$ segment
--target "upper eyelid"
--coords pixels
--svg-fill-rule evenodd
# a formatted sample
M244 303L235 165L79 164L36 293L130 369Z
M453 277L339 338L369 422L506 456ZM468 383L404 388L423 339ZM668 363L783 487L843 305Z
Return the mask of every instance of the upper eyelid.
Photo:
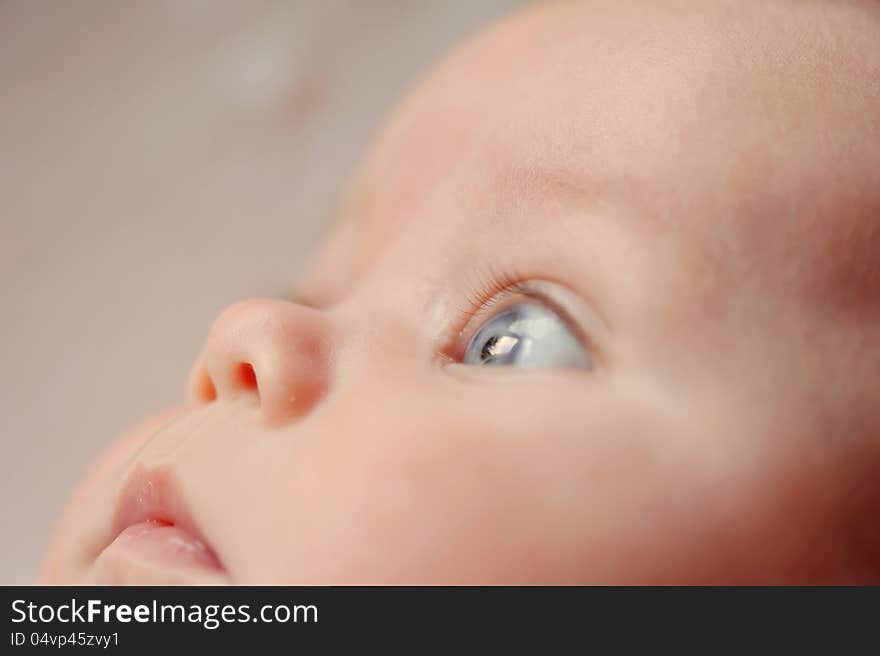
M525 294L522 289L524 282L517 282L504 287L485 298L479 299L469 299L469 302L476 307L472 310L459 310L464 314L472 318L484 315L501 301L510 296L519 293Z

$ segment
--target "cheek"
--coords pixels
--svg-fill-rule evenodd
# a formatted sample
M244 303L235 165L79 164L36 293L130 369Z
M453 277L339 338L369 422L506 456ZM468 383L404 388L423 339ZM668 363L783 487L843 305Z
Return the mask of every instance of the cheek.
M552 385L387 387L340 400L288 434L278 434L273 452L260 457L267 465L245 485L229 484L244 510L234 534L238 562L246 564L245 578L254 582L333 584L364 583L687 583L767 581L780 579L786 561L802 557L786 545L804 539L804 526L783 503L779 485L794 489L780 477L768 448L767 432L746 427L735 412L677 404L668 396L605 380L597 387Z
M392 394L395 404L348 403L345 414L326 419L314 433L298 436L302 444L285 464L286 476L268 496L286 501L271 505L272 517L263 517L261 530L271 535L271 543L260 546L265 557L253 558L256 580L278 580L279 569L285 581L304 583L432 582L439 583L621 581L685 512L676 490L687 476L686 457L658 449L664 430L658 417L609 398L542 398L543 392L509 391L489 398L470 393L467 398L420 395Z

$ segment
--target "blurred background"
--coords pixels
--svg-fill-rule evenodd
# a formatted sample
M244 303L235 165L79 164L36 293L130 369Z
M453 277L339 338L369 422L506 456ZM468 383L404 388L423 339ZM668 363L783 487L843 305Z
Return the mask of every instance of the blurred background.
M187 373L213 318L227 305L241 298L284 294L331 219L352 172L388 109L419 73L451 45L522 0L123 0L0 0L0 339L0 540L0 584L33 583L50 529L75 485L102 448L138 420L182 398Z

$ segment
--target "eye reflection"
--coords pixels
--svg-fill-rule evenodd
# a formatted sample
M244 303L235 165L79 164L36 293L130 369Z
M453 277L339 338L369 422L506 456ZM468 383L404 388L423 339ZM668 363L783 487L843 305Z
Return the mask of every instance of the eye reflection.
M534 303L525 303L515 305L487 320L471 339L463 358L463 364L482 366L509 366L525 368L592 368L592 363L585 348L560 317L547 307Z

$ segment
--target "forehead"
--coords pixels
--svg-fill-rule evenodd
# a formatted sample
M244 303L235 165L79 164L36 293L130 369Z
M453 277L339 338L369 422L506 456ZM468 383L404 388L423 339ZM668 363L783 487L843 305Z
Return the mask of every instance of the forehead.
M356 236L359 254L348 258L353 267L378 255L398 235L422 221L438 221L432 206L467 214L467 209L553 194L586 195L628 208L633 230L679 232L729 268L731 276L762 274L784 285L823 295L841 285L849 289L877 278L880 201L880 6L872 3L762 2L594 2L551 4L530 9L456 52L399 109L378 144L353 193L345 233ZM498 214L470 212L475 217Z

